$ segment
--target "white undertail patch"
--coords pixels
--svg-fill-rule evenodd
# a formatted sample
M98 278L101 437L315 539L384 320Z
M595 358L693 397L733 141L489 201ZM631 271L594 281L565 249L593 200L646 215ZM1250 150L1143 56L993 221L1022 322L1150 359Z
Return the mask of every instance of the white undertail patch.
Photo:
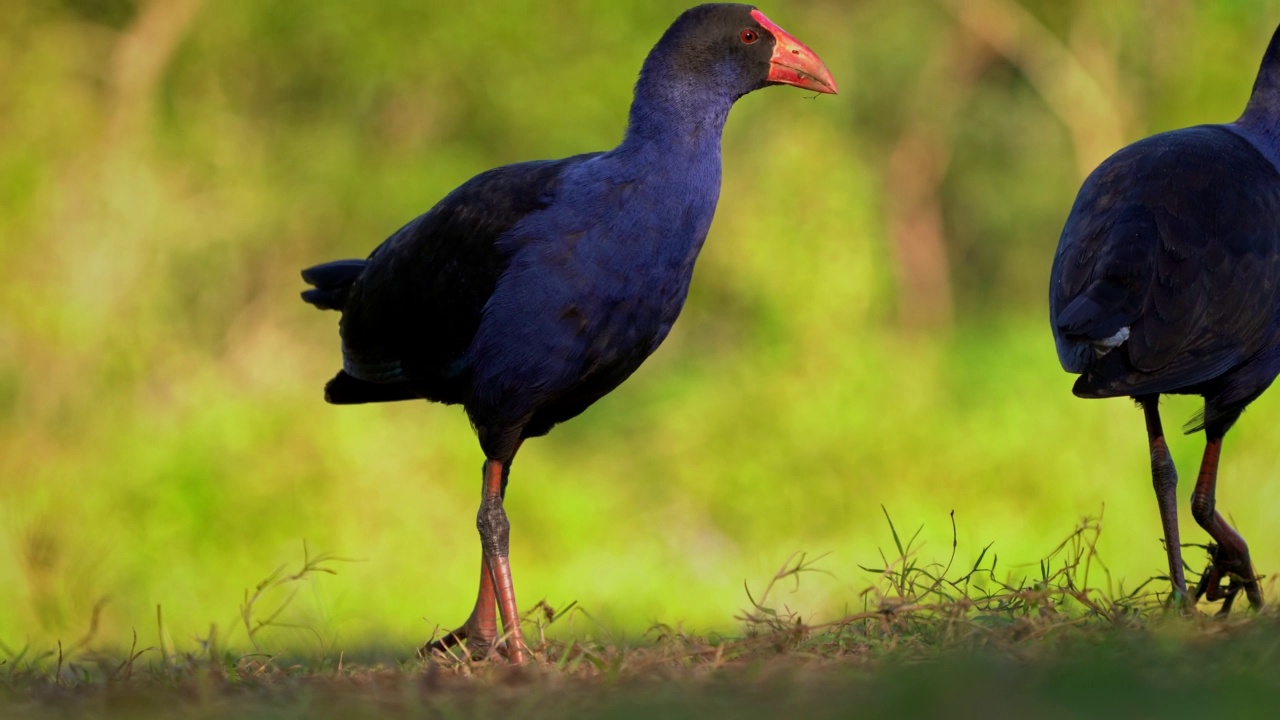
M1130 326L1125 326L1111 336L1102 340L1092 343L1096 357L1101 357L1120 345L1126 341L1130 336Z

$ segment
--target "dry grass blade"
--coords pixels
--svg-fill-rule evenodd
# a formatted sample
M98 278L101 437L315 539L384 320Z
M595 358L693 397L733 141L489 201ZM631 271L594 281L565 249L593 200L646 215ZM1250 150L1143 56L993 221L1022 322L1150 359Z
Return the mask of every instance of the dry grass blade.
M1194 644L1196 658L1212 642L1226 645L1250 626L1264 630L1252 656L1269 664L1280 653L1280 644L1265 642L1270 614L1191 623L1166 612L1149 579L1131 591L1115 588L1096 548L1103 528L1099 519L1086 518L1038 562L997 572L998 561L991 545L979 548L975 562L956 568L959 545L955 517L951 516L952 545L944 561L930 562L921 558L921 531L901 536L886 511L893 546L870 586L860 594L864 609L819 622L803 618L783 601L780 589L798 590L805 579L823 558L794 552L757 592L744 582L747 607L737 615L739 630L727 636L694 634L677 624L655 623L637 644L619 640L574 602L558 610L543 600L524 614L534 664L514 669L496 655L477 660L462 646L415 661L370 666L348 650L307 664L286 653L233 654L223 648L215 625L193 654L167 647L161 608L156 617L161 646L139 649L136 634L127 654L86 656L91 631L75 653L61 647L28 661L25 648L0 666L0 680L21 693L67 696L100 686L147 694L158 688L176 689L208 707L246 693L261 698L293 698L305 693L327 711L330 699L354 695L380 708L446 708L439 716L471 716L469 699L493 691L520 706L597 692L634 692L638 686L692 692L747 683L731 694L744 709L757 709L745 687L773 681L794 689L796 679L830 678L843 671L865 679L891 675L894 667L910 667L913 673L945 665L956 658L986 658L1017 668L1045 666L1098 649L1132 653L1134 638L1151 638L1153 630L1172 621L1176 636ZM258 632L269 627L294 627L280 621L297 591L287 586L317 573L332 573L332 555L311 556L305 549L302 565L293 573L279 567L247 594L239 616L256 648ZM1143 647L1137 660L1124 655L1120 667L1140 665L1160 651L1177 658L1194 654ZM140 658L157 649L162 661L139 673ZM287 589L267 613L253 612ZM591 623L585 630L572 624L580 617ZM1105 588L1090 585L1105 576Z
M828 622L806 625L795 614L771 607L766 598L776 581L810 568L802 561L794 563L792 556L758 599L747 593L751 609L738 617L744 624L744 642L768 637L777 647L802 647L827 654L835 648L896 649L905 642L934 653L952 643L992 637L999 631L1006 641L1037 637L1065 628L1096 624L1105 626L1164 613L1160 596L1147 590L1150 579L1128 593L1113 591L1109 571L1096 551L1102 528L1100 518L1084 518L1074 531L1034 566L1034 576L996 575L997 557L989 545L981 549L973 566L958 576L951 576L958 545L958 535L952 514L952 548L946 563L923 563L917 558L919 529L904 542L887 511L885 515L897 556L889 559L882 551L883 567L862 569L876 574L880 579L863 593L866 610ZM1101 568L1107 580L1105 589L1090 585L1093 568Z
M281 565L257 585L252 593L246 589L244 601L240 609L240 616L250 641L256 651L261 653L262 649L257 639L258 632L269 627L300 627L281 623L277 620L292 603L298 591L294 589L281 603L264 618L258 620L254 616L258 604L266 595L283 586L303 580L316 573L337 574L336 570L326 566L327 563L342 562L355 562L354 559L344 558L325 553L312 557L304 541L304 559L299 571L289 574L285 574L286 565Z

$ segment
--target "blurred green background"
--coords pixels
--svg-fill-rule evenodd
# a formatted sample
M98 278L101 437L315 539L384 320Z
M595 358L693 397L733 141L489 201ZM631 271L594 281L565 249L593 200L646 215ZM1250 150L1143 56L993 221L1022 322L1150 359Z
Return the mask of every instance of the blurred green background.
M78 637L105 596L98 642L155 644L155 606L163 605L170 646L189 647L215 623L230 641L244 590L309 548L361 559L304 586L286 619L303 627L265 635L267 647L413 645L468 613L476 589L479 450L460 410L419 403L337 408L323 404L321 386L340 365L335 315L302 304L299 268L330 259L359 256L471 175L498 164L612 147L620 137L641 59L685 3L662 1L467 2L9 0L0 16L0 608L0 642L12 648ZM1126 588L1165 571L1141 415L1126 401L1078 401L1054 354L1045 304L1048 268L1061 226L1083 175L1117 147L1157 131L1237 117L1280 11L1280 1L776 0L761 9L823 56L842 88L835 98L773 88L742 99L725 130L723 196L684 315L667 342L628 383L578 419L523 448L508 495L516 585L523 605L580 603L598 623L573 629L636 636L656 620L699 631L732 630L747 579L757 590L793 551L831 554L785 603L817 620L859 605L879 548L891 546L881 504L907 532L923 524L925 559L946 559L954 508L963 563L992 541L1004 568L1038 560L1084 516L1106 508L1101 552ZM1227 439L1218 501L1250 542L1260 573L1280 568L1280 392L1258 400ZM1203 441L1174 437L1185 540L1203 542L1185 504ZM1177 428L1199 405L1188 397L1165 402L1166 428Z

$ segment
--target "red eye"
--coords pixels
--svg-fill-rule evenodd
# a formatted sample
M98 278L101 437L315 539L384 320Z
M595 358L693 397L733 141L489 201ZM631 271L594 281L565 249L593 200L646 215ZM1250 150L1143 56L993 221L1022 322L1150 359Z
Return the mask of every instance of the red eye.
M759 38L758 34L752 29L743 29L740 35L742 42L746 44L754 44Z

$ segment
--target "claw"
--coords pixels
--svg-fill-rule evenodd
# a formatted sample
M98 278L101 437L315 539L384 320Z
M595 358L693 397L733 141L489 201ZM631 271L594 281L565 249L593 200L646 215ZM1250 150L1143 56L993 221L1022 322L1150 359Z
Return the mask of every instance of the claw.
M1240 590L1244 589L1253 610L1261 609L1263 601L1258 581L1247 554L1243 557L1227 557L1221 546L1211 543L1205 547L1209 551L1211 563L1201 576L1195 595L1197 601L1202 597L1209 601L1223 600L1223 604L1216 616L1220 617L1228 615Z
M435 653L447 656L457 657L456 653L452 652L453 648L461 647L465 640L467 653L471 659L478 660L485 659L493 652L496 638L485 638L484 633L470 628L470 619L468 623L448 633L436 640L427 643L416 652L419 659L426 659Z

